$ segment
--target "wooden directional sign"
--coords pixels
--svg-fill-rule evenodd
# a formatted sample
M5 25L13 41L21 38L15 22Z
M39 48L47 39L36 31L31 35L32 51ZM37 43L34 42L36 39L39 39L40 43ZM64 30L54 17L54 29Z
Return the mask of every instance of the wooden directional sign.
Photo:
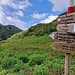
M75 43L75 35L73 34L68 33L64 32L53 32L49 35L51 39L52 38L53 40L57 40L70 43Z
M66 24L71 23L75 23L75 12L70 14L60 16L60 24Z
M62 31L66 32L75 33L75 23L70 23L72 24L61 24L57 25L57 29L56 27L57 30L62 32Z
M52 44L51 47L54 51L61 52L69 53L74 54L75 54L75 43L71 43L70 45L70 43L62 42L56 42Z

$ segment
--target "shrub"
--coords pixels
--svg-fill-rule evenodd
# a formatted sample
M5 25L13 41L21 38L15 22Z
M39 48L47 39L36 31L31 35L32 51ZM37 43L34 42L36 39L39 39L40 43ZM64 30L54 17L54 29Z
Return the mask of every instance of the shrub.
M23 69L23 62L19 60L17 60L17 63L13 66L15 67L12 67L10 71L11 73L18 72Z
M25 69L29 67L29 64L27 63L22 65L24 66L21 68Z
M35 33L35 36L43 36L45 34L42 32L39 32Z
M34 55L36 56L32 56L29 62L29 66L32 66L38 64L36 65L41 65L42 64L44 60L44 56L40 55Z
M17 64L16 64L13 69L14 72L19 72L21 68L21 65Z
M50 75L49 72L48 68L42 65L36 65L34 68L34 75Z
M8 72L8 70L2 70L0 73L0 75L6 75Z
M6 56L11 57L15 56L14 55L14 53L10 53Z
M25 75L25 74L24 70L20 70L18 73L18 75Z
M5 69L9 69L14 66L17 62L18 61L14 58L4 58L3 62L2 63L2 68Z
M24 62L22 63L26 63L30 60L29 59L25 54L20 54L18 58Z

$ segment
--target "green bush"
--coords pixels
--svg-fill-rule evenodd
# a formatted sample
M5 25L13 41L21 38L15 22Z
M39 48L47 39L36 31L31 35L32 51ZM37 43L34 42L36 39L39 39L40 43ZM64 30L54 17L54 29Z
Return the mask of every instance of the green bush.
M26 63L30 60L29 59L25 54L20 54L18 58L24 62L22 63Z
M0 73L0 75L6 75L8 72L8 70L2 70Z
M17 62L18 61L14 58L7 58L7 57L3 59L2 66L3 69L9 69L13 67L14 67L14 66Z
M48 68L43 65L36 65L34 68L34 75L50 75L49 72Z
M18 62L14 65L15 66L10 69L10 73L14 73L18 72L23 69L23 62L19 60L16 61Z
M21 65L17 64L16 64L13 69L14 72L19 72L21 68Z
M20 70L18 73L18 75L25 75L25 71L24 70Z
M38 64L36 65L41 65L42 64L44 60L44 56L40 55L34 55L36 56L32 56L29 62L29 66L32 66Z
M36 36L43 36L44 34L44 32L42 31L38 31L40 32L36 32L35 35Z
M23 69L29 68L29 64L27 63L23 64L23 68L22 66Z
M10 53L6 55L9 57L13 57L14 55L14 53Z

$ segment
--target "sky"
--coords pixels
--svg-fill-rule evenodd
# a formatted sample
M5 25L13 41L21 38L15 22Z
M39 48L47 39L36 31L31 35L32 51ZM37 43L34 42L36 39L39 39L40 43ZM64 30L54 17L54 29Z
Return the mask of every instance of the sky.
M58 15L66 11L67 11L68 1L69 0L0 0L0 23L4 25L13 25L23 30L25 30L32 26L33 26L39 23L49 23L53 21L53 20L57 18Z

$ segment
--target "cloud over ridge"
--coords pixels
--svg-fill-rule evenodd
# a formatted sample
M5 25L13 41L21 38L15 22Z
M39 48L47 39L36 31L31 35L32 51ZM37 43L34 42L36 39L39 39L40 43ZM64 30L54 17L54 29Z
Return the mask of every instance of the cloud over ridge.
M55 11L60 11L67 8L68 4L68 0L47 0L53 4L53 8L52 11L57 12Z
M23 10L26 10L24 9L30 6L32 6L32 4L27 0L20 0L22 1L18 0L0 0L0 23L5 24L3 25L11 24L16 26L20 28L21 29L23 29L26 23L22 21L18 18L19 16L22 17L24 16ZM8 8L9 6L12 10L11 12ZM7 11L7 9L8 9L8 10ZM8 16L8 14L9 14L9 15Z

